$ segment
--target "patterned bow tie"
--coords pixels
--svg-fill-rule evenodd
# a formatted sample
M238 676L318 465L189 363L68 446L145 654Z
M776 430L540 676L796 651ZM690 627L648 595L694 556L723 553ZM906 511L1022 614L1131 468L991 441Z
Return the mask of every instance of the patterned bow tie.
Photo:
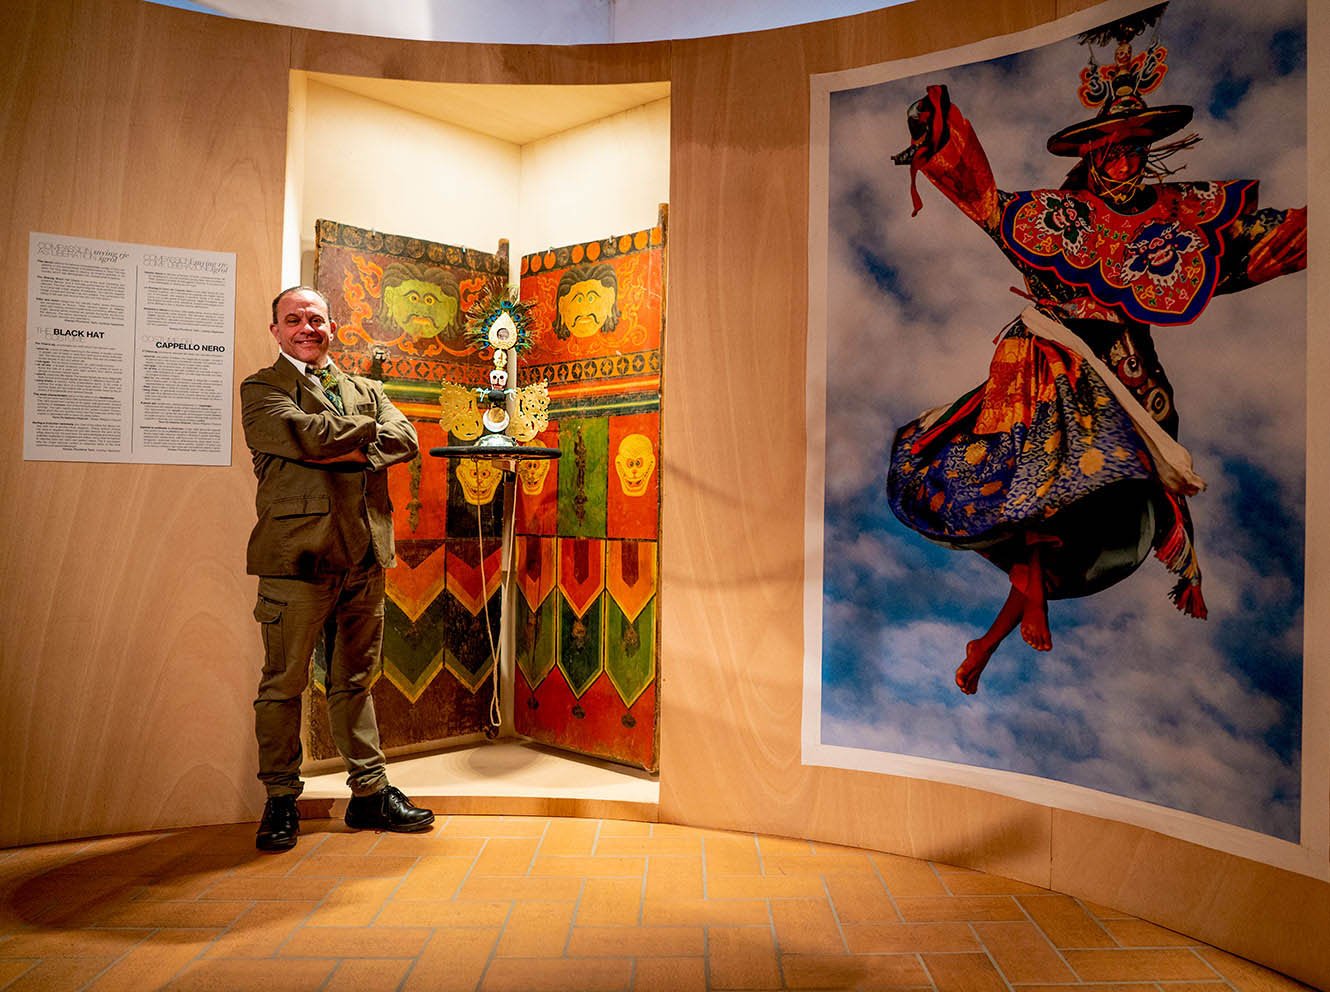
M310 374L318 380L326 396L339 413L345 413L344 407L338 386L338 379L329 366L315 368L311 366L309 370Z

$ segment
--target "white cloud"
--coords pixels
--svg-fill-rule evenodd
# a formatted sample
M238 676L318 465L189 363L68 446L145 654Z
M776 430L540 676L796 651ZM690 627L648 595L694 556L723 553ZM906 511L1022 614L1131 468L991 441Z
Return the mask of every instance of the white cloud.
M920 620L882 631L873 645L878 664L871 684L833 690L824 699L823 742L1017 771L1091 787L1260 828L1271 822L1266 785L1276 794L1297 792L1296 775L1260 743L1281 715L1279 707L1235 678L1204 638L1195 638L1196 623L1177 616L1151 618L1130 601L1121 614L1098 617L1097 625L1058 631L1055 652L1041 656L1014 644L994 658L989 673L1003 666L1033 670L1017 694L996 699L984 693L955 705L951 674L974 631L944 621ZM1149 650L1131 650L1142 627L1151 628ZM1294 824L1292 809L1273 813L1283 830Z

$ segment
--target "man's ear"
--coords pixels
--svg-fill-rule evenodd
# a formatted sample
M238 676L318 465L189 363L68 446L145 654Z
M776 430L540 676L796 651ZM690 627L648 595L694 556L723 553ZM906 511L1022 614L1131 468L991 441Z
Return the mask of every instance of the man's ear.
M270 334L274 337L275 340L279 340L279 328L277 324L274 323L269 325Z

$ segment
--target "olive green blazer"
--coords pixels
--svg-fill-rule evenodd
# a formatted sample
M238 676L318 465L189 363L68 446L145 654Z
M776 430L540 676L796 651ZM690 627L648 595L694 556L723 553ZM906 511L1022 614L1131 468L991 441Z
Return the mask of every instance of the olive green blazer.
M281 355L274 364L244 379L241 388L243 430L258 481L256 500L257 521L247 548L247 572L254 575L308 577L342 570L365 561L370 555L384 568L394 564L394 538L386 468L417 456L418 444L415 428L387 397L379 381L338 372L345 414L338 413L319 387L307 379ZM366 461L322 463L318 460L350 455L363 451Z

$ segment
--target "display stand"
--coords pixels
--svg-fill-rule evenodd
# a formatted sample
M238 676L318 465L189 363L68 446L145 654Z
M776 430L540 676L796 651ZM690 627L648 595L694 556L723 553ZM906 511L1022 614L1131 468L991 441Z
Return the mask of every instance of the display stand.
M511 642L507 632L512 603L512 559L514 542L517 464L522 461L560 458L562 449L527 444L548 426L548 386L544 381L517 388L518 354L530 349L529 305L503 296L486 297L467 315L469 339L481 350L494 349L488 387L466 387L444 381L440 389L441 424L449 434L474 443L433 447L428 452L434 457L495 461L503 476L503 500L507 509L501 531L500 578L500 629L498 646L491 640L492 685L493 692L486 737L498 737L503 724L500 685L501 674L511 667L502 648ZM480 510L477 505L477 540L484 541ZM486 632L491 632L486 598ZM484 582L482 553L482 587Z

